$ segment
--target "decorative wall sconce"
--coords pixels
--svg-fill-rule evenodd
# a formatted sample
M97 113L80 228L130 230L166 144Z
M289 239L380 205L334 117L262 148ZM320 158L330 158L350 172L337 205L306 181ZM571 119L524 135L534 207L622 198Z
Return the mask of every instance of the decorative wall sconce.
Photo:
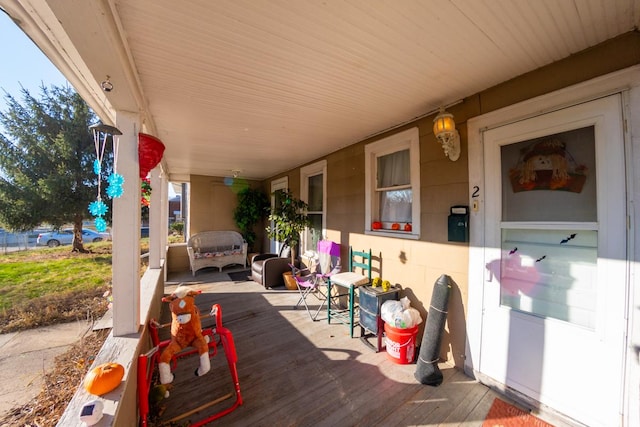
M434 119L434 124L433 128L434 134L437 139L442 145L445 155L448 156L451 161L456 161L460 155L460 137L459 133L455 128L455 122L451 113L446 112L444 108L441 107L438 115Z

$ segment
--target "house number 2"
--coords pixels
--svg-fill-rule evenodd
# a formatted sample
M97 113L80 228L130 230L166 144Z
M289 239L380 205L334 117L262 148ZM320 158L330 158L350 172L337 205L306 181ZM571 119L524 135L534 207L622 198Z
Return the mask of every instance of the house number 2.
M474 185L473 190L471 197L474 199L472 202L472 209L475 213L476 212L479 210L479 204L478 200L475 200L476 199L479 197L479 193L480 189L479 186L475 186Z

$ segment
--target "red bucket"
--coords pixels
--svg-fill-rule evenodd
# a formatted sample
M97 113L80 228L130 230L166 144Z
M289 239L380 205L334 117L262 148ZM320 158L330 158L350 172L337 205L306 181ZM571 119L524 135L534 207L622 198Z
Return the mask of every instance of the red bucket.
M386 338L386 349L388 358L393 362L399 364L408 364L413 363L415 357L416 339L418 329L417 325L411 328L402 329L394 327L386 323L385 323L384 327Z

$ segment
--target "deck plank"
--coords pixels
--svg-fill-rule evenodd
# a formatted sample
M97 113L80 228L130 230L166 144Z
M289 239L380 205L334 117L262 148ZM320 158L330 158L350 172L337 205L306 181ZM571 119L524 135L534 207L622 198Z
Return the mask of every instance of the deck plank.
M304 309L293 309L300 294L282 289L268 290L253 282L232 282L225 273L206 272L191 281L183 274L181 282L203 292L197 299L198 306L207 313L215 302L222 307L224 326L231 330L237 348L239 380L244 404L218 421L214 425L290 426L402 426L413 425L480 426L496 394L487 387L466 376L462 371L445 364L441 365L445 381L438 387L421 385L414 377L415 364L403 365L393 363L384 352L376 353L357 338L350 338L348 328L340 324L327 324L326 318L313 322ZM213 359L211 372L200 378L193 375L199 361L195 357L179 362L170 397L162 402L167 408L162 417L164 421L233 390L224 354L221 350ZM187 418L193 422L232 404L231 399ZM175 283L168 282L166 294L175 289ZM212 325L212 319L203 319L203 328ZM168 313L163 313L163 321L168 322Z

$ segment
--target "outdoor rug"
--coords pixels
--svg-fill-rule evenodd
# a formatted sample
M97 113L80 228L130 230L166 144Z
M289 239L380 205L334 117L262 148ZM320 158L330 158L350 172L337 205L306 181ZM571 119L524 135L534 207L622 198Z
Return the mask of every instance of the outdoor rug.
M230 272L228 274L230 278L232 282L240 282L251 281L251 280L250 276L251 272L250 270L242 270L244 271Z
M495 398L482 426L483 427L552 427L554 426L543 421L527 412L497 398Z

